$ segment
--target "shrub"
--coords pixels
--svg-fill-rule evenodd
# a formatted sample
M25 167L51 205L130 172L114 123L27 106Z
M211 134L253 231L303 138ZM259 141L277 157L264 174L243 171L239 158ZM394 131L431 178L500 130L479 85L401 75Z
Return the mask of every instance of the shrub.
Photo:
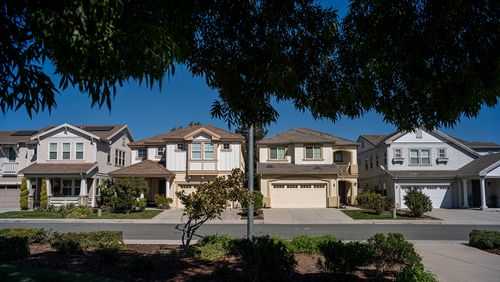
M414 217L421 217L425 214L424 213L432 211L432 202L428 196L423 193L419 191L410 191L405 195L404 200L405 204L408 208L410 212L409 214Z
M51 247L57 251L64 254L77 254L82 252L83 250L80 242L81 238L77 237L74 233L54 233L50 241Z
M384 272L387 268L391 269L398 265L406 266L421 263L421 259L411 243L405 240L404 236L399 233L387 233L387 235L379 233L368 239L368 243L372 250L373 254L373 261L379 272Z
M154 200L157 207L163 209L170 209L170 205L173 203L173 199L157 194L156 196L155 194Z
M320 236L308 236L302 235L304 236L299 236L295 237L290 241L285 243L290 251L294 253L307 253L312 254L320 252L320 246L330 241L335 241L335 237L330 235Z
M199 258L203 260L213 261L218 260L226 256L230 253L233 241L233 239L226 235L213 235L205 237L199 243L194 249L194 255Z
M123 247L122 232L106 231L96 231L98 232L78 233L54 233L50 241L52 247L62 253L70 254L75 253L79 253L84 250L99 249L120 249Z
M358 195L357 197L357 201L359 205L363 208L372 210L379 214L383 213L383 211L390 209L391 203L387 198L378 193L371 191L367 191L369 192L364 192Z
M27 210L28 208L29 190L28 190L26 178L23 178L21 183L20 190L20 208L23 210Z
M24 237L0 237L0 261L8 261L22 259L28 257L30 253L29 249L29 245L28 238Z
M259 210L263 208L263 196L261 192L259 191L254 191L253 193L253 197L243 198L241 202L241 204L242 208L247 209L248 209L248 207L250 200L252 200L254 205L254 209L255 211Z
M80 206L78 207L66 208L65 212L64 210L64 217L69 218L86 218L90 217L93 213L93 211L91 208L82 206Z
M47 209L48 207L48 197L47 190L46 181L47 180L43 179L41 181L40 199L40 208L43 209Z
M477 230L473 230L469 235L469 245L480 249L491 249L500 248L500 233L499 231Z
M324 271L345 274L352 273L358 267L365 266L369 264L373 255L370 247L367 243L351 242L344 243L340 241L330 241L323 243L320 247L320 251L324 258L324 262L320 263Z
M48 238L48 234L47 233L44 229L32 228L15 228L11 229L0 229L0 237L5 237L9 238L16 237L26 238L28 241L28 243L42 243L47 242Z
M247 277L251 277L253 281L288 281L294 269L296 263L293 255L282 242L272 239L268 236L257 237L252 240L240 240L235 242L234 247L234 252L240 256L243 271L246 273Z
M395 282L438 282L438 281L434 275L430 272L425 271L425 270L422 264L417 264L413 265L410 265L406 266L397 274Z
M113 212L128 213L135 210L143 210L146 203L144 199L139 199L142 193L143 193L149 188L145 178L131 177L129 178L120 178L115 180L114 183L107 185L101 188L101 202L107 207L111 208Z

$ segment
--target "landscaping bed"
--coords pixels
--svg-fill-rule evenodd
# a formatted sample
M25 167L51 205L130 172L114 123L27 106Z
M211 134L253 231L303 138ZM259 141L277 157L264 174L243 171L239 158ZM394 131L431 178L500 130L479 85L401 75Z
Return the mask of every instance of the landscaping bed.
M65 214L60 212L56 210L40 210L18 211L12 211L8 212L0 213L0 218L22 218L31 219L29 218L38 219L54 219L69 218L92 219L151 219L163 211L159 209L147 209L142 211L137 211L126 213L116 213L109 211L102 211L100 218L98 215L97 210L93 210L91 214Z
M439 219L430 216L414 217L402 211L398 211L396 218L393 218L392 211L385 211L381 213L376 213L375 211L369 210L359 209L361 210L343 210L341 211L350 217L355 220L389 220L393 219L400 220L420 220L424 219L429 220L437 220Z
M500 255L500 231L478 230L473 230L469 235L469 245L476 248L486 251L493 254Z

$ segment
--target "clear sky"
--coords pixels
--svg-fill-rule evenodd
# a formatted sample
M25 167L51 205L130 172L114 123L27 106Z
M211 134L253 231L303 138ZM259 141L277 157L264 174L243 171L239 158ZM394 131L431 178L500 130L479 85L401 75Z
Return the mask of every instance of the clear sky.
M166 79L161 90L157 88L151 89L133 82L128 83L119 89L112 105L112 109L94 107L90 107L90 100L87 95L74 89L63 90L56 98L57 106L51 113L43 112L35 114L31 120L23 109L16 112L11 111L0 115L0 130L27 129L37 129L50 124L70 123L75 124L128 124L136 140L158 134L169 130L173 127L185 125L191 121L197 121L225 128L226 124L222 120L212 119L209 113L211 104L217 98L217 93L209 88L202 78L194 78L183 67L179 65L174 76ZM327 120L315 120L309 112L299 112L289 103L275 104L280 114L278 121L269 127L269 134L274 134L295 127L306 127L326 132L354 140L361 134L377 134L389 133L395 129L392 125L384 123L383 118L375 113L369 113L358 119L353 120L344 118L334 123ZM480 140L500 142L500 106L493 108L484 108L476 119L463 119L453 128L444 128L444 132L469 140ZM341 16L345 13L346 1L321 1L322 4L332 6L338 9Z

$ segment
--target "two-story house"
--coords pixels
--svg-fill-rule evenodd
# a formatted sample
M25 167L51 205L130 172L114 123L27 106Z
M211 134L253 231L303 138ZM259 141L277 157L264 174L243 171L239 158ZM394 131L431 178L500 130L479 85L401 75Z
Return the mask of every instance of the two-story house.
M260 181L260 190L264 197L265 206L273 208L316 208L337 207L354 204L357 196L357 143L349 140L313 130L304 128L295 128L257 142L258 152L258 159L257 171Z
M428 130L418 129L412 132L397 132L386 135L361 135L357 140L360 145L358 151L360 189L365 190L371 189L380 191L395 199L396 207L405 208L404 197L409 190L420 190L429 196L435 208L476 207L498 206L500 193L500 153L500 145L490 142L474 142L466 141L450 136L438 130Z
M119 168L130 165L130 149L127 144L133 140L127 125L121 125L77 126L65 123L57 126L51 126L31 133L26 141L31 151L30 163L18 171L18 178L25 177L28 185L30 206L35 207L39 205L42 181L45 181L49 205L59 205L74 204L96 206L97 185L101 179L108 178L108 173Z
M151 202L156 194L174 199L174 207L182 207L176 196L176 191L183 190L187 192L193 191L197 185L211 180L218 176L229 175L234 168L244 170L244 161L242 147L244 140L243 136L209 125L192 125L128 144L132 150L132 165L110 173L113 178L134 176L143 177L148 181L149 189L145 196Z

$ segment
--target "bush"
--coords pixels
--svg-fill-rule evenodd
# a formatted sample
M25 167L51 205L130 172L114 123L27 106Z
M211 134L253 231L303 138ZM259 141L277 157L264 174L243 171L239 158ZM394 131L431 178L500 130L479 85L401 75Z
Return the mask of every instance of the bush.
M320 236L308 236L302 235L304 236L299 236L295 237L290 241L285 243L287 246L290 252L297 253L303 253L314 254L320 252L320 246L330 241L335 241L335 237L330 235Z
M404 200L405 204L408 208L410 212L409 214L414 217L421 217L425 214L424 213L432 211L432 202L428 196L423 193L419 191L410 191L405 195Z
M74 207L66 208L64 212L64 217L69 218L86 218L90 217L93 213L93 211L91 208L82 206L77 206L79 207Z
M231 251L233 240L232 238L226 235L212 235L203 238L198 245L194 247L194 255L198 258L209 261L213 261L218 260L228 255Z
M8 261L22 259L28 257L30 253L29 248L29 243L27 237L0 237L0 261Z
M235 241L233 251L241 257L242 269L246 274L246 276L252 278L252 281L289 281L292 274L296 263L293 255L282 242L272 239L268 236L256 237L252 240L243 240Z
M20 190L20 208L23 210L27 210L28 208L29 190L28 190L26 178L23 178L21 183Z
M413 265L410 265L405 267L397 274L395 282L438 282L438 281L434 275L430 272L425 271L425 270L422 264L417 264Z
M14 228L12 229L0 229L0 237L5 237L9 238L16 237L26 238L30 244L33 243L43 243L47 242L48 238L48 234L44 229L30 228Z
M499 231L477 230L473 230L469 235L469 245L480 249L493 249L500 248L500 233Z
M123 246L122 232L106 231L96 231L98 232L78 233L54 233L50 241L52 247L59 252L67 254L79 253L84 250L107 249L121 249Z
M405 240L404 236L399 233L388 233L387 235L379 233L368 239L368 243L373 253L373 261L379 272L384 272L387 268L391 269L395 267L396 265L403 266L413 265L421 263L421 259L411 243Z
M101 200L104 206L110 208L114 212L127 213L138 210L143 210L146 205L145 199L139 199L142 193L144 193L148 188L148 184L144 178L131 177L129 178L120 178L115 180L113 184L104 185L101 189Z
M253 193L253 197L249 197L249 199L245 198L242 199L241 204L242 208L247 209L248 209L249 201L252 200L253 200L254 208L255 211L259 210L263 208L263 196L261 192L259 191L254 191Z
M324 243L320 247L320 251L324 258L324 261L320 264L324 271L345 274L352 273L358 267L365 266L369 264L373 255L370 247L367 243L351 242L344 243L340 241L329 241Z
M40 199L40 208L43 209L47 209L48 207L48 197L47 190L46 181L47 180L43 179L41 181Z
M359 205L363 208L375 211L378 214L380 214L387 210L391 208L392 204L390 200L378 193L371 191L367 191L369 192L364 192L359 194L357 197L357 201Z
M170 205L173 203L173 199L157 194L156 196L155 194L154 200L157 207L161 209L170 209Z

